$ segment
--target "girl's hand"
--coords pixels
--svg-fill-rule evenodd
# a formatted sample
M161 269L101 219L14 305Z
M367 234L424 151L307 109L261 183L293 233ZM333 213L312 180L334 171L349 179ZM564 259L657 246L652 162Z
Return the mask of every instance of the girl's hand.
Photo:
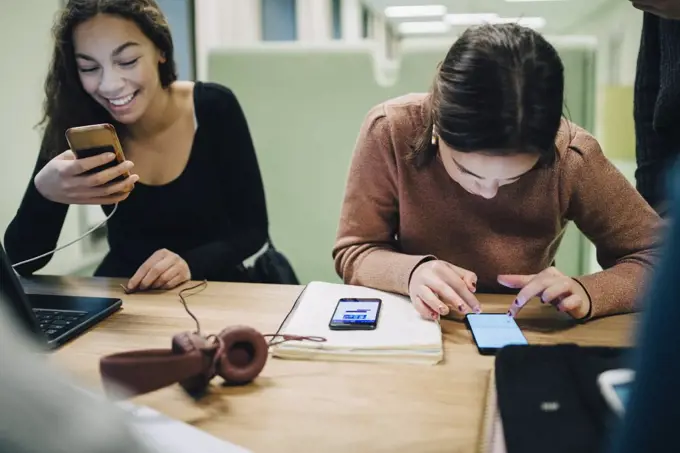
M130 279L126 288L130 291L153 289L172 289L191 279L191 273L188 265L185 260L178 255L166 249L161 249L156 252L142 264L134 276Z
M581 285L573 279L565 275L555 268L551 267L537 274L531 275L501 275L497 278L499 283L510 288L522 288L507 313L511 316L515 317L528 301L534 297L540 297L542 303L549 303L556 307L559 311L569 313L574 319L581 319L586 317L590 311L591 302L589 297Z
M477 313L481 312L480 304L474 295L476 288L477 276L472 272L440 260L435 260L422 263L413 271L409 287L409 295L414 306L424 319L438 319L440 315L450 314L459 319L463 318L465 314L473 312Z
M115 160L115 155L111 153L105 153L87 158L77 159L71 150L68 150L49 161L38 173L34 179L34 183L39 193L47 199L57 203L70 204L107 205L125 200L129 195L135 183L140 178L136 175L131 175L122 181L116 182L110 182L115 178L128 172L133 166L132 161L126 161L108 169L89 174L88 171Z

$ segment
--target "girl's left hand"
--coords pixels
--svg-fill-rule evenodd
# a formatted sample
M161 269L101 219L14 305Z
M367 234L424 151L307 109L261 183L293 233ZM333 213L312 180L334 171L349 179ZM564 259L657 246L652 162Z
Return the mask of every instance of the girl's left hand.
M510 288L522 288L508 311L509 316L515 317L528 301L534 297L540 297L542 303L549 303L556 307L559 311L567 313L576 319L581 319L587 316L590 311L591 302L586 292L580 284L570 277L566 276L553 266L537 274L531 275L498 275L498 283Z

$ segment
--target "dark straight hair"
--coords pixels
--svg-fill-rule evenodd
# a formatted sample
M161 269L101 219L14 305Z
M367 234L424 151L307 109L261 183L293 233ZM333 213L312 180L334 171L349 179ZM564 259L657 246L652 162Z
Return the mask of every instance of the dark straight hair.
M458 152L482 152L488 155L539 154L542 165L551 164L556 156L555 141L562 117L564 86L564 68L556 49L534 30L515 24L480 25L467 30L456 40L439 66L425 108L425 126L416 139L410 158L417 166L426 165L436 157L438 150L437 142L439 139Z
M98 123L113 123L121 139L126 133L125 127L114 121L110 114L83 89L78 73L74 51L73 32L78 25L100 14L111 14L133 21L164 55L166 61L158 65L159 79L163 88L167 88L171 83L178 79L174 57L174 47L168 22L155 0L69 0L62 10L53 27L54 49L44 88L46 95L43 108L44 112L40 125L45 127L42 140L41 151L44 157L51 158L67 149L68 145L64 136L66 129L72 127Z

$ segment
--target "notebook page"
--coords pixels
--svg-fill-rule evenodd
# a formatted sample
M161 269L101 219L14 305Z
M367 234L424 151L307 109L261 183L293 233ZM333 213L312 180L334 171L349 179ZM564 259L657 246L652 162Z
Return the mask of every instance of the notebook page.
M123 400L113 404L125 412L125 421L150 451L161 453L251 453L247 449L212 435L183 421L171 418L147 406L142 406ZM100 401L105 401L109 398L99 391L74 385L72 388L90 398Z
M138 406L124 401L118 405L131 414L130 420L132 428L136 430L145 443L154 451L166 453L191 453L195 452L208 453L250 453L246 449L213 436L184 422L170 418L146 406Z
M324 343L309 343L305 342L284 344L296 349L311 348L358 350L375 349L413 349L442 350L441 328L438 322L422 319L406 297L401 296L363 287L320 282L311 282L305 289L295 310L282 332L291 334L321 336L328 340ZM338 331L330 330L328 325L337 303L340 298L382 298L382 305L376 329L369 331L354 330L350 331Z

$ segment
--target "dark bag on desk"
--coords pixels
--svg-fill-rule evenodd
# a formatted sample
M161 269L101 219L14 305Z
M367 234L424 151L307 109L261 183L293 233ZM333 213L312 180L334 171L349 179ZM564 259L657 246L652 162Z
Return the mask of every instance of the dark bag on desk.
M615 417L600 392L597 382L598 375L606 370L625 367L628 348L588 347L567 344L551 346L509 346L501 350L496 357L495 374L498 406L503 427L507 453L580 453L601 452L606 445L607 434Z
M267 243L267 250L256 259L254 265L248 269L248 271L251 281L256 283L281 284L299 285L299 281L292 266L286 257L274 247L273 243L269 237Z

